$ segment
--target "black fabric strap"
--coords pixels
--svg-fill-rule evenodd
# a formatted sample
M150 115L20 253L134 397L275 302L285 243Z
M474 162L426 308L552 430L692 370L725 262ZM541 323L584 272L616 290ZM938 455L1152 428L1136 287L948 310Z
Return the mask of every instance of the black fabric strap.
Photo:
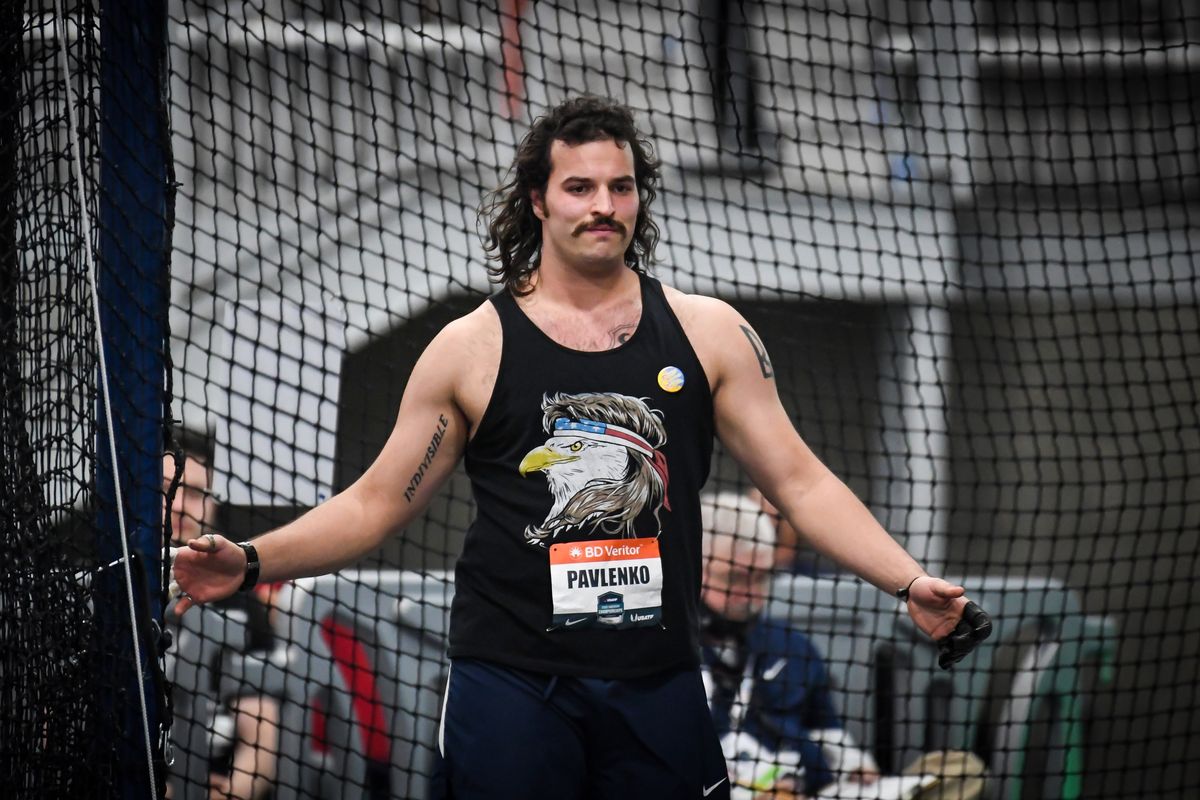
M245 553L247 561L244 579L239 589L240 592L246 592L254 588L258 581L261 566L255 546L249 542L241 542L237 545L242 548Z
M903 601L908 602L911 587L919 578L928 576L922 575L918 575L911 580L907 586L896 591L896 596Z

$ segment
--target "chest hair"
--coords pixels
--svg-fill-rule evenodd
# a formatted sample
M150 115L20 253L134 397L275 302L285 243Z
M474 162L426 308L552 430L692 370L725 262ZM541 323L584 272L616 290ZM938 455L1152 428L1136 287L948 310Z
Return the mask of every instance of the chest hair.
M526 310L529 317L539 329L557 343L573 350L595 352L613 349L624 344L637 328L642 312L641 305L637 303L623 306L601 314L567 313L554 313L542 308L531 308Z

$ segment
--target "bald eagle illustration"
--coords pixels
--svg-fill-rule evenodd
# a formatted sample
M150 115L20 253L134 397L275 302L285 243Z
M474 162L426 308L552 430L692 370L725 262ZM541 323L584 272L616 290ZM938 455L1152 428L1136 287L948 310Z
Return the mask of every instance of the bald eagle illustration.
M525 537L529 543L541 545L567 531L574 530L630 538L637 536L633 523L648 505L653 509L656 537L661 529L659 513L662 508L671 509L667 497L668 475L666 460L660 449L666 444L666 431L658 411L652 411L642 399L613 393L557 394L543 396L543 429L550 435L545 444L527 453L518 468L522 477L538 471L545 475L554 502L543 524L526 526Z

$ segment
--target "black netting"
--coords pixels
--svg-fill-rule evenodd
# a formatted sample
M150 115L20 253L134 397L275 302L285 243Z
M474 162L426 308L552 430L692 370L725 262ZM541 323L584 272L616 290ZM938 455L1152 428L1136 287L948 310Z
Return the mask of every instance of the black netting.
M565 0L380 2L171 3L167 26L170 120L178 193L170 271L174 417L213 440L200 476L177 492L178 531L188 518L240 541L287 522L353 483L381 450L416 358L443 325L476 307L490 290L476 216L483 194L501 183L530 121L564 98L587 91L629 103L665 165L654 212L663 235L655 275L678 289L724 297L748 319L769 351L783 403L805 439L927 568L961 581L995 621L993 637L949 673L893 600L805 549L780 548L765 615L814 644L829 671L831 704L855 748L814 737L818 750L872 759L883 774L954 771L928 755L942 750L987 768L984 797L1190 797L1200 792L1200 627L1197 612L1200 328L1195 261L1200 247L1200 12L1190 2L891 0L768 2ZM3 527L14 552L0 581L4 644L1 755L5 775L40 774L43 788L109 775L102 761L64 761L91 719L113 713L93 675L54 654L88 650L89 596L68 570L93 557L71 530L94 519L87 482L96 462L94 359L77 198L69 184L62 81L40 13L5 4L0 230L0 363L4 384ZM418 522L347 571L261 590L256 599L209 607L176 622L173 796L201 798L241 742L257 735L275 797L427 796L446 670L446 610L473 501L460 468ZM733 777L747 797L793 769L785 746L753 731L754 703L718 713L755 742L727 740ZM719 447L709 487L731 513L751 494L745 473ZM36 675L61 696L62 717L47 718L17 675ZM96 110L81 102L84 160L97 159ZM769 511L754 499L739 518L777 530ZM95 64L95 38L72 39L73 59ZM81 65L81 99L100 92Z
M88 2L30 2L0 3L0 420L0 538L5 550L0 580L0 795L18 798L148 796L153 792L147 757L158 760L165 682L156 678L154 589L160 549L161 477L135 462L139 455L158 464L165 393L162 364L166 307L135 306L146 289L163 297L164 182L160 177L149 184L161 200L145 206L126 202L121 188L138 180L138 170L128 168L127 153L162 168L165 154L122 137L114 149L117 128L100 123L120 103L120 116L137 119L139 98L128 92L136 71L113 53L133 51L126 18ZM132 63L151 66L146 113L161 120L164 106L155 73L165 49L160 36L139 48ZM140 665L133 650L121 532L126 533L142 660ZM119 202L121 220L139 220L158 237L152 243L133 241L113 224L113 207ZM151 253L149 272L127 272L122 261ZM97 341L101 327L109 362L106 400ZM122 493L115 492L112 443L116 444ZM114 438L109 438L105 408L112 408ZM139 405L135 383L151 400ZM148 693L146 713L137 697ZM149 357L158 366L143 374ZM100 313L95 312L94 276Z
M221 524L241 538L278 525L352 483L381 449L415 358L443 324L475 307L488 290L475 213L483 192L500 184L529 121L563 98L585 90L627 101L652 136L666 169L656 214L664 235L657 276L678 288L723 296L747 317L771 351L784 403L806 439L925 564L962 579L997 622L992 640L951 674L936 671L933 652L887 599L802 550L775 581L768 613L807 633L828 662L835 704L847 728L885 772L897 773L931 750L975 751L988 766L994 797L1185 796L1200 789L1200 733L1195 701L1197 521L1187 498L1196 460L1196 237L1199 14L1181 3L749 2L510 2L474 3L183 5L172 14L172 119L184 198L175 239L173 307L178 417L213 430ZM286 645L278 791L309 796L346 789L422 795L444 676L444 596L472 507L464 477L456 475L420 522L346 574L290 585L275 595L278 642ZM744 493L746 477L719 452L711 489Z
M54 18L27 13L20 3L5 3L0 38L4 50L0 158L0 353L3 387L0 507L6 556L0 569L0 686L0 767L7 790L19 798L78 793L112 780L111 770L101 761L83 762L81 754L102 754L107 743L92 740L106 726L99 718L103 675L97 668L112 646L96 640L89 584L78 580L76 571L91 565L94 555L87 475L95 461L94 325L86 281L84 214L69 162L67 97L87 94L97 79L96 38L84 34L70 42L69 53L77 72L70 87L62 77ZM77 112L81 128L94 134L80 139L81 158L92 164L96 154L96 107L81 101ZM76 9L83 31L93 27L90 8Z

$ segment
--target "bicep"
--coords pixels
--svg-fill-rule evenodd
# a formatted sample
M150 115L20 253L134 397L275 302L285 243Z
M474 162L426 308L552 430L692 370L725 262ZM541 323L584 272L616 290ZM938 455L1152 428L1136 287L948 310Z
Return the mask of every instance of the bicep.
M824 468L801 438L783 406L778 393L773 363L761 338L739 314L733 312L716 324L723 334L715 339L718 378L714 387L714 414L718 437L755 483L770 498L777 496L779 487L793 477L810 479L818 476Z
M466 419L455 399L454 368L456 361L443 347L436 347L436 339L415 366L404 393L393 429L377 458L351 490L371 497L370 507L382 509L387 516L386 526L391 528L402 527L420 512L453 471L465 448L468 427Z

